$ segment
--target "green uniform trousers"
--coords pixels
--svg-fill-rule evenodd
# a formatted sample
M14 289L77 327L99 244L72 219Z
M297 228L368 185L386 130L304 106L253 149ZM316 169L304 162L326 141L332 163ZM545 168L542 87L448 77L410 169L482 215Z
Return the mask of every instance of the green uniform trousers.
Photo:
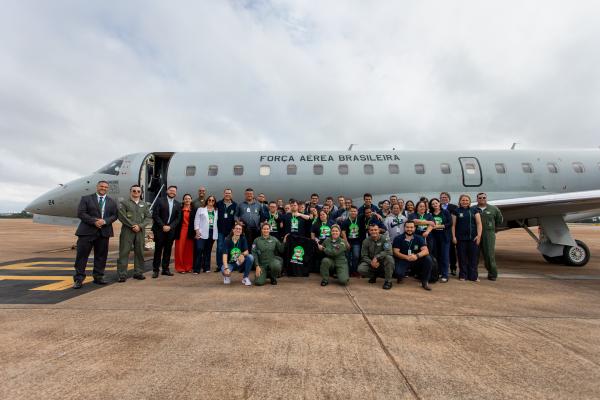
M361 262L358 267L358 272L364 277L376 277L383 266L385 281L391 282L394 270L394 262L393 257L388 255L379 260L380 265L377 269L371 268L370 263Z
M331 271L335 271L335 273L340 284L345 285L348 283L349 277L349 272L347 258L344 256L339 258L324 257L321 262L320 269L320 273L323 281L329 282L329 275Z
M497 267L495 257L495 246L496 236L494 231L488 231L484 230L481 241L480 246L482 254L484 259L485 267L488 272L488 276L496 278L497 276Z
M260 264L261 270L261 274L255 277L254 284L258 286L263 286L265 283L267 278L270 277L276 278L280 276L282 270L283 260L279 257L275 256L269 263Z
M130 251L133 249L134 253L134 275L140 275L144 273L144 247L145 235L144 231L136 233L127 228L123 227L119 240L119 255L117 263L117 270L119 278L127 278L128 263Z

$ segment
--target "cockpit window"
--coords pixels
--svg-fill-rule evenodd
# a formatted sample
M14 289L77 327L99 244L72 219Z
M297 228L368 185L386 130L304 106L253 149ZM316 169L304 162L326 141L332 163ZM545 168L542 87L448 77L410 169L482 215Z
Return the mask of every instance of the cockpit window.
M115 175L119 175L119 172L123 162L122 158L118 160L115 160L96 171L96 173L103 174Z

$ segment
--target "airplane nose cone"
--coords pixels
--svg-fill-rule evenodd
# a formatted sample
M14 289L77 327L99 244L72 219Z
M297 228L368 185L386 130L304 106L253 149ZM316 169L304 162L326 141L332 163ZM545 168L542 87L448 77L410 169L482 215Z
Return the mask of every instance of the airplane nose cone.
M48 206L48 200L44 197L46 196L40 196L34 200L25 207L25 211L26 211L33 214L44 214L44 210L46 210Z

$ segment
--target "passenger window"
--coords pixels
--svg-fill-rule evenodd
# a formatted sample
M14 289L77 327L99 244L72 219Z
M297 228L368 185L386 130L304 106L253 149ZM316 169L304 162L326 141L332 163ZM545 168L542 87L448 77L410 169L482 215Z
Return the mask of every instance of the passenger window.
M287 175L296 175L297 173L297 166L294 164L288 164L287 167Z
M582 162L573 162L572 164L573 170L577 173L583 173L585 172L585 168Z
M365 176L366 175L373 175L374 173L374 166L371 164L365 164L363 168Z
M196 172L196 166L187 166L186 169L185 175L188 176L195 176Z
M396 164L389 164L388 167L389 173L392 174L399 174L399 166Z
M313 167L313 171L314 175L323 175L323 169L324 169L322 164L315 164Z
M425 168L424 164L415 164L414 166L416 174L425 174Z
M260 176L269 176L271 173L271 169L269 165L261 165L259 171Z
M554 174L558 173L558 168L557 164L553 163L554 162L551 162L547 163L547 168L550 173Z
M465 163L464 167L467 174L472 175L476 174L476 167L474 163Z
M505 174L506 172L506 168L504 163L496 163L495 166L496 172L499 174Z
M244 167L241 165L235 165L233 168L233 172L235 176L239 176L243 175L244 171Z
M440 165L440 169L442 174L449 174L451 173L451 169L450 164L446 163L441 163Z
M217 176L218 174L218 166L216 165L210 165L208 168L208 176Z
M533 167L531 163L522 163L522 171L525 173L533 173Z
M346 164L342 164L338 165L338 173L341 175L348 175L349 169L348 165Z

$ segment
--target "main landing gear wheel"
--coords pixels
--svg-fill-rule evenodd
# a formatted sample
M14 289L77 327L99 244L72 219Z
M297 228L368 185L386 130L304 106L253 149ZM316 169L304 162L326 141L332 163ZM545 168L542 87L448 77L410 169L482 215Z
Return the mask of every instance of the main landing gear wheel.
M553 257L542 254L543 257L548 263L553 264L563 264L565 263L565 259L564 256L555 256Z
M588 247L583 241L575 240L577 246L565 246L563 252L564 262L568 265L577 267L581 267L587 264L589 260L590 256L590 252Z

